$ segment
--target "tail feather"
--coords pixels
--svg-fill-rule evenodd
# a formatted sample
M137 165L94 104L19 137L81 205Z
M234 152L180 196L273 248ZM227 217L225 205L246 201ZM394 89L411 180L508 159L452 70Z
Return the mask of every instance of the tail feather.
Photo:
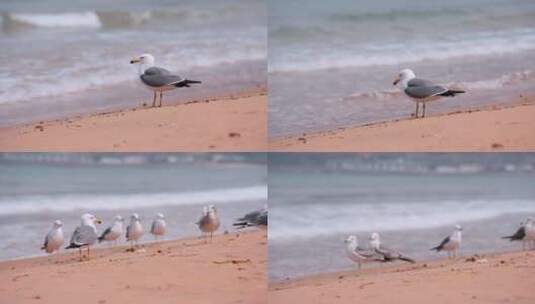
M190 87L190 84L199 84L203 83L201 81L185 79L184 81L179 82L174 85L177 87Z
M449 90L439 95L442 96L452 97L455 96L457 94L465 93L466 92L462 90L458 90L450 89Z
M441 246L437 246L430 249L432 252L433 250L437 251L437 252L442 250L442 247Z

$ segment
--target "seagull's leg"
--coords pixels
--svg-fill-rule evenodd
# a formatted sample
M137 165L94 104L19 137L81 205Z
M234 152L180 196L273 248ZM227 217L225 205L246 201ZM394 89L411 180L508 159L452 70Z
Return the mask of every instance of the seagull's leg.
M417 100L416 104L415 117L416 118L418 118L419 110L419 103Z
M90 259L90 247L88 244L87 249L88 259Z
M163 91L160 91L160 98L159 107L162 107L162 103Z
M79 249L79 260L82 261L82 250L80 246Z
M213 236L213 232L210 232L210 243L212 243Z
M361 266L362 266L360 262L358 262L358 270L360 271L361 270Z
M427 103L423 102L423 109L422 118L426 117L425 116L426 104Z
M154 93L153 96L153 100L152 107L155 107L156 105L156 101L157 95L156 91L152 92Z

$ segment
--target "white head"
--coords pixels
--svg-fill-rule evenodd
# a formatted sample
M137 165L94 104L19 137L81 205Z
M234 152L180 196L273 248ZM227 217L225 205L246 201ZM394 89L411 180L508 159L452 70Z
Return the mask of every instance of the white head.
M130 62L131 64L135 64L138 63L141 65L149 66L153 66L155 62L155 58L150 54L146 53L144 54L137 56L139 57L134 57Z
M137 213L133 213L130 218L130 221L133 222L140 221L140 218L138 214Z
M370 246L373 248L378 248L380 245L380 237L378 233L376 232L374 232L370 235L369 240Z
M409 69L404 69L402 70L401 70L398 76L393 83L394 86L401 82L402 86L405 87L407 86L407 82L412 79L415 78L415 75L413 71Z
M217 209L216 209L215 205L209 205L208 208L208 212L209 214L213 214L217 213Z
M163 214L161 213L157 213L157 218L160 219L164 219L165 218Z
M55 220L53 223L53 228L57 228L55 229L62 227L63 225L61 221L59 220Z
M114 217L115 222L123 222L124 220L121 215L118 215Z
M356 246L358 245L358 239L356 235L350 235L345 239L344 243Z
M533 225L533 220L530 216L528 219L527 217L525 224L526 226L530 226Z
M96 218L94 215L87 213L86 213L82 215L81 220L82 225L86 226L90 226L95 227L95 224L100 224L102 223L100 219Z
M460 225L456 225L455 227L455 231L462 231L463 230L461 226Z

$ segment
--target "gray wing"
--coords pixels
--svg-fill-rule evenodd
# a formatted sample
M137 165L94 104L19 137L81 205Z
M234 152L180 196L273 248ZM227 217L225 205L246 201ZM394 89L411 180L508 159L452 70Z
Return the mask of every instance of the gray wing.
M144 74L140 76L141 79L146 85L154 87L158 87L175 84L184 81L185 79L177 75L172 75L171 72L165 69L157 67L152 67L146 70L145 70Z
M446 88L435 84L427 80L415 78L409 81L405 90L405 93L410 97L419 99L431 97L437 95L442 94L448 91Z
M98 237L98 236L92 228L88 226L79 226L81 227L77 227L72 236L70 242L72 247L77 247L86 245L90 245L94 244Z
M108 233L109 234L111 231L111 227L108 227L101 235L98 239L99 239L99 241L105 240L104 239Z
M209 223L209 219L208 216L202 216L197 223L199 227L202 227L208 224Z
M48 244L48 241L49 235L48 233L45 237L45 239L43 245L41 249L46 249L46 248Z
M377 261L385 261L385 259L383 255L382 254L378 254L375 250L370 250L359 247L358 246L355 250L356 253L368 259L373 259Z
M385 261L391 261L400 260L412 263L416 263L415 262L412 258L406 256L400 252L392 249L383 247L382 246L378 249L376 249L376 252L382 255Z
M430 87L408 87L405 89L405 93L409 96L413 98L420 99L422 99L442 94L448 91L447 89L441 86L434 86Z

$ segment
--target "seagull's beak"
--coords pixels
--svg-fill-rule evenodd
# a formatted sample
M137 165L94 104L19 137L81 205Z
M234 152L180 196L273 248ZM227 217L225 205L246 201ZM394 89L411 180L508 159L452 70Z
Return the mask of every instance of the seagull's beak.
M394 86L398 84L400 80L398 77L393 83Z
M101 220L97 218L96 220L95 218L95 223L98 224L102 224L102 221Z
M130 63L130 64L139 63L140 61L140 59L139 58L135 58L131 60Z

